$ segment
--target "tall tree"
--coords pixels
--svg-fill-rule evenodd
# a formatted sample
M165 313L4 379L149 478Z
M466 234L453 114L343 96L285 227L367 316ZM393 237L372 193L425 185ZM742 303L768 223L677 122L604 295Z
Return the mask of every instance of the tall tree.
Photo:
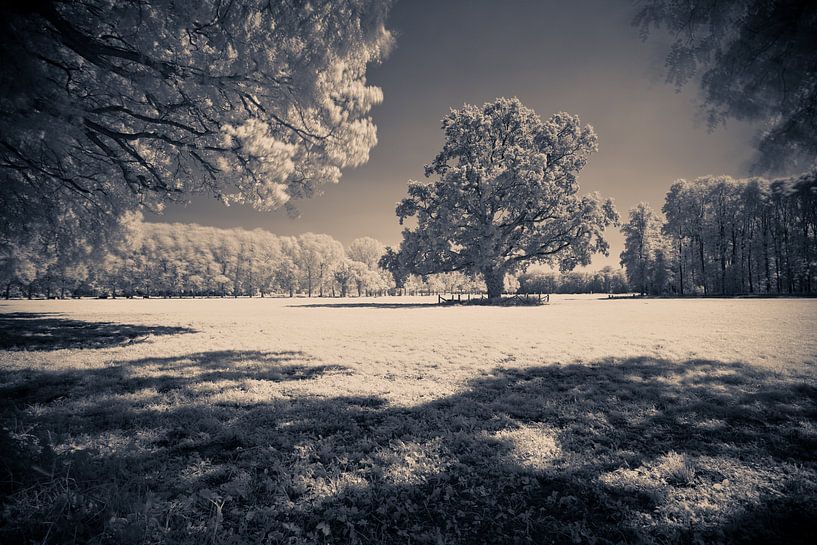
M540 262L559 264L562 270L569 270L580 264L588 264L593 253L607 253L608 246L602 235L604 229L619 219L610 200L602 201L596 193L579 197L576 177L597 145L597 138L591 126L582 126L578 117L560 113L543 122L533 110L524 107L518 99L501 98L481 106L467 105L450 113L442 122L445 140L442 150L426 168L426 176L438 178L430 183L409 182L408 197L398 204L396 212L402 224L406 219L417 216L417 228L404 230L400 251L411 272L422 274L457 271L483 275L490 299L501 296L505 275L531 263Z
M817 156L817 2L802 0L639 0L634 22L645 37L654 29L665 28L674 39L666 58L667 80L680 88L698 75L704 101L704 111L712 127L730 118L763 122L764 130L759 141L759 167L777 170L803 167L792 159L802 159L809 165Z
M746 293L812 293L815 283L817 244L817 172L812 171L802 175L770 181L759 177L737 180L727 176L705 176L691 181L677 180L667 194L663 210L667 218L661 230L671 241L670 246L664 246L658 233L648 237L650 243L670 250L656 255L671 265L675 273L679 293L727 294Z
M629 211L629 221L622 226L622 231L625 236L625 248L620 255L621 265L625 267L628 279L631 287L637 289L643 294L660 293L663 287L664 271L664 251L660 233L661 221L649 205L642 202Z
M333 269L343 260L344 250L341 244L328 235L307 233L298 237L298 249L295 261L298 269L304 274L300 284L307 289L307 293L311 297L315 289L319 290L322 297L328 281L331 285Z

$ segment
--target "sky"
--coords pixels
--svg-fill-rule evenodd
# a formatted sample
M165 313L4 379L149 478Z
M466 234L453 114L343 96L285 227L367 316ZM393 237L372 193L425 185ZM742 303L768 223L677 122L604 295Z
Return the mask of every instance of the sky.
M378 129L378 142L365 166L346 170L338 185L324 186L323 195L296 203L301 217L292 219L285 211L259 212L245 206L226 207L211 197L197 196L187 205L170 205L162 216L146 218L150 221L182 222L223 227L262 228L283 236L311 232L330 234L345 245L360 236L372 236L389 245L399 245L401 228L394 213L396 203L405 196L408 179L423 179L423 166L431 161L442 146L441 118L453 107L484 103L501 96L515 96L545 119L558 111L570 112L596 128L600 147L578 177L582 192L596 191L613 198L624 221L630 208L644 200L658 210L673 180L711 174L746 175L752 155L753 128L736 122L709 132L698 116L696 87L691 86L680 92L664 82L662 71L665 52L659 39L642 42L636 29L630 25L633 7L625 0L524 1L518 0L397 0L387 26L397 34L396 47L383 64L370 67L367 80L383 89L384 101L371 112ZM617 265L624 239L616 228L609 231L610 257L596 256L590 268Z

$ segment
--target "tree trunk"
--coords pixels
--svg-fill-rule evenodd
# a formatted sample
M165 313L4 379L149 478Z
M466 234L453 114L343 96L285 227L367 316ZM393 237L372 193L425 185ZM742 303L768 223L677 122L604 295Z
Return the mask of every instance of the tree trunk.
M731 259L729 269L730 272L729 277L730 293L733 294L738 291L739 285L735 275L736 271L737 255L737 235L733 226L731 229L731 240L732 244L731 253ZM740 285L740 292L746 291ZM742 281L743 278L743 270L740 271Z
M765 276L766 292L767 294L771 293L771 277L770 262L768 242L768 227L764 224L763 237L763 248L764 258Z
M809 241L808 232L808 224L805 218L805 211L803 217L803 244L802 251L804 267L805 267L804 274L804 286L801 286L801 290L808 294L811 294L811 262L809 252L808 239Z
M776 232L773 238L774 246L775 276L776 291L779 295L782 291L781 259L782 261L779 234Z
M683 239L679 237L679 252L678 256L679 270L679 291L681 296L685 295L684 294L684 280L683 257L684 259L683 250Z
M501 297L504 285L504 271L500 270L489 270L483 272L489 300L499 299Z
M794 278L791 261L791 256L790 241L788 223L788 217L784 226L783 236L784 240L783 248L785 253L785 268L787 283L787 291L790 295L794 290L793 282Z
M754 293L753 275L752 264L751 240L747 252L746 260L747 266L747 270L749 289L749 293Z
M701 271L704 295L707 295L707 280L705 263L704 248L704 243L702 238L699 238L699 255L701 267Z

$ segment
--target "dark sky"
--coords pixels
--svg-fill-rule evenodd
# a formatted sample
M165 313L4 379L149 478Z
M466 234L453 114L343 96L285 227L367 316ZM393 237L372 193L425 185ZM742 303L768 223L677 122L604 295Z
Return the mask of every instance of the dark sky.
M749 127L733 124L710 133L696 118L696 90L693 86L679 94L662 80L663 51L656 41L641 43L637 30L629 25L633 7L625 0L531 1L487 0L399 0L391 13L390 28L397 33L397 46L384 64L369 69L369 81L384 90L384 102L373 110L379 141L366 165L345 172L339 184L325 188L324 195L297 203L302 217L293 220L283 211L257 212L248 207L225 207L211 198L197 198L185 207L174 205L154 221L178 221L225 227L263 228L278 234L327 233L346 244L358 236L372 236L390 245L399 243L401 229L394 214L395 205L405 194L406 181L423 177L423 168L441 147L440 120L450 109L466 103L481 104L500 96L515 96L545 119L560 110L579 115L583 122L594 126L599 136L599 149L579 176L582 191L598 191L614 198L624 220L629 208L644 200L659 209L672 180L711 174L745 175L752 150ZM610 232L611 256L595 258L593 268L616 263L624 242L616 229Z

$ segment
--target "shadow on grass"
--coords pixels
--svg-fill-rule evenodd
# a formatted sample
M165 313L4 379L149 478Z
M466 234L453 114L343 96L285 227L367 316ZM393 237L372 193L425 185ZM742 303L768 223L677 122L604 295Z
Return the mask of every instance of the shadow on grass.
M776 374L743 364L695 360L676 362L644 358L516 369L499 368L473 381L459 394L412 407L395 407L378 397L325 397L287 391L288 382L308 379L333 390L333 375L349 371L337 366L316 365L303 353L212 352L176 358L161 358L121 364L120 368L52 375L0 373L15 389L0 392L4 423L1 458L15 461L0 539L41 542L47 533L53 542L280 543L810 543L817 525L817 388L812 377ZM53 399L47 390L57 391L62 383L63 397ZM35 387L51 379L57 382L44 389Z
M182 327L136 325L107 322L90 322L66 318L57 313L34 313L16 312L0 314L0 350L23 350L38 351L79 348L106 348L126 344L139 342L152 335L171 335L195 332L191 329Z
M347 369L336 365L307 365L290 363L299 360L310 360L309 356L299 351L266 352L225 350L196 353L184 356L148 358L126 361L106 367L81 371L75 370L36 371L26 370L7 371L0 373L0 406L11 404L26 406L45 404L58 400L76 399L85 394L98 398L106 397L104 411L112 415L117 412L132 424L137 423L131 418L130 409L134 402L144 403L150 400L160 401L164 394L169 393L176 395L189 393L190 389L205 389L208 384L223 381L240 381L247 380L277 382L311 379L328 372L341 373ZM90 432L101 430L93 419L85 420L82 414L66 414L64 418L77 421L72 429L86 429ZM136 400L127 397L140 392L141 397Z

